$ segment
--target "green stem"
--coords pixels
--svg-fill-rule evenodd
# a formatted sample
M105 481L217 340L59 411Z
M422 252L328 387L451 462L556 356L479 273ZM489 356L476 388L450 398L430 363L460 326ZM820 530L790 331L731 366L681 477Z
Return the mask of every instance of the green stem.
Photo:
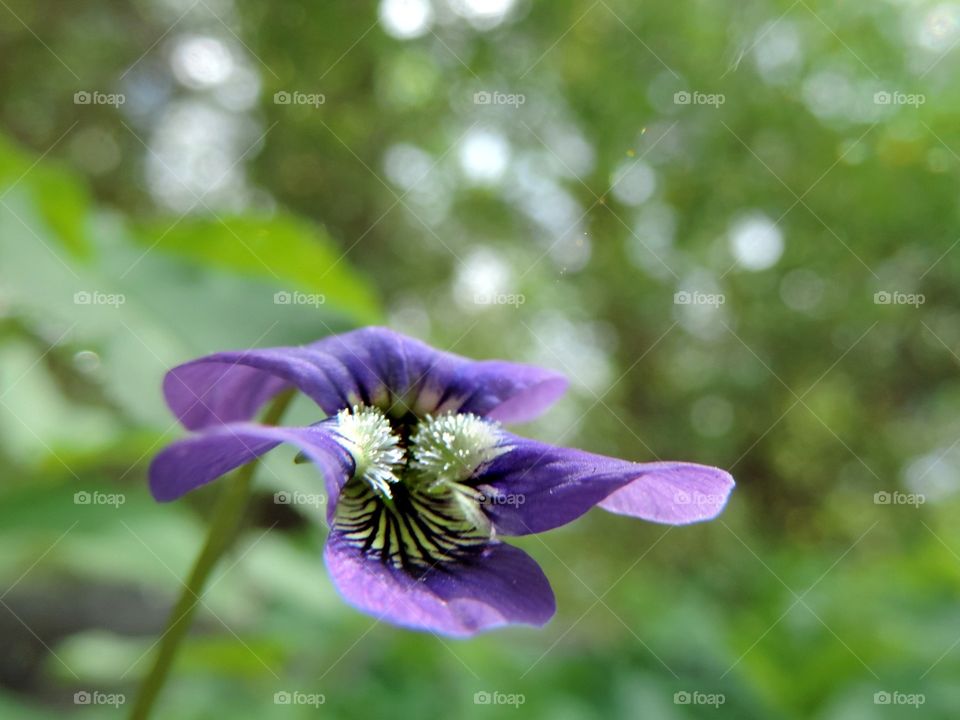
M217 563L232 543L240 526L249 497L254 471L259 462L255 459L238 470L234 477L227 480L216 505L205 544L193 567L182 592L170 615L167 627L161 638L153 666L142 682L139 693L129 716L130 720L145 720L149 717L156 699L163 687L180 646L190 627L192 617L201 598L204 587ZM262 422L269 425L277 424L293 396L293 392L284 392L275 399L264 414Z

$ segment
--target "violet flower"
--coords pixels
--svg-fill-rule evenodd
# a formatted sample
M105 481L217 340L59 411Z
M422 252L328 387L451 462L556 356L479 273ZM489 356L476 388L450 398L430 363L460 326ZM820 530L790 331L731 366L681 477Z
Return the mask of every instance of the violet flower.
M286 442L295 445L320 469L326 487L329 533L324 556L333 582L347 601L363 611L402 626L462 637L509 623L545 624L555 612L554 594L540 567L525 552L501 541L501 537L544 532L571 522L593 507L665 524L684 524L713 518L721 511L735 482L721 469L680 462L635 463L555 446L513 435L500 424L529 421L549 407L566 389L566 379L550 370L502 361L477 361L440 351L384 328L364 328L304 346L216 353L173 368L164 379L164 393L173 412L193 434L161 450L150 467L150 488L157 501L171 501ZM274 427L249 422L268 400L291 387L303 392L317 403L327 418L309 427Z

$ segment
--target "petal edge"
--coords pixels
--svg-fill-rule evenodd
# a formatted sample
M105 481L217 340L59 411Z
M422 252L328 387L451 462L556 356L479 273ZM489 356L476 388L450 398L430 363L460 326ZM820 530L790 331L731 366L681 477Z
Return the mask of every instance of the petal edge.
M359 610L396 625L456 637L468 637L480 632L510 624L544 625L554 615L556 607L553 592L539 565L523 551L508 544L493 542L471 564L439 565L427 571L418 579L403 571L366 557L344 540L336 530L328 538L324 556L332 581L344 599Z

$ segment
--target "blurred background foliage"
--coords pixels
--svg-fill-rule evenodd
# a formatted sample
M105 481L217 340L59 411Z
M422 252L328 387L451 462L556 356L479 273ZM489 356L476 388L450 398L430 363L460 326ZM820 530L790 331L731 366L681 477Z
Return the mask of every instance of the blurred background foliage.
M570 397L524 433L636 460L681 458L727 467L740 482L727 512L715 523L669 531L595 511L571 527L519 542L543 564L557 591L560 612L545 630L512 629L457 643L380 625L341 603L323 572L319 509L274 505L272 491L316 487L317 475L279 449L259 473L262 490L243 540L208 593L158 717L333 717L792 718L954 717L960 698L960 529L952 519L958 508L958 237L960 4L920 0L638 4L619 0L384 0L378 3L155 0L65 5L48 0L7 0L0 9L0 564L0 717L116 717L122 710L75 704L75 692L132 693L200 542L214 487L161 507L145 491L150 454L178 434L158 394L165 368L214 349L296 343L377 321L463 354L543 363L571 376ZM876 692L924 693L922 709L876 705ZM324 693L324 707L277 706L274 692ZM523 693L520 708L474 704L475 692ZM723 707L676 704L676 692L723 693ZM121 506L75 504L76 492L119 494ZM922 499L922 505L877 502L877 492ZM317 419L302 402L292 420Z

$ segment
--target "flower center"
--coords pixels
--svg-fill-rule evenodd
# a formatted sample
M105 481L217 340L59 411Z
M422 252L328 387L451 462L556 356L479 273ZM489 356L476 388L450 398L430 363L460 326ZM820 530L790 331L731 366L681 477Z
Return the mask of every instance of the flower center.
M450 414L393 422L377 407L357 406L341 411L335 419L336 432L355 463L355 473L342 490L333 526L365 554L378 556L382 561L407 570L428 568L438 563L460 559L481 547L492 537L492 525L480 506L484 496L470 483L480 469L503 452L496 425L471 414Z

